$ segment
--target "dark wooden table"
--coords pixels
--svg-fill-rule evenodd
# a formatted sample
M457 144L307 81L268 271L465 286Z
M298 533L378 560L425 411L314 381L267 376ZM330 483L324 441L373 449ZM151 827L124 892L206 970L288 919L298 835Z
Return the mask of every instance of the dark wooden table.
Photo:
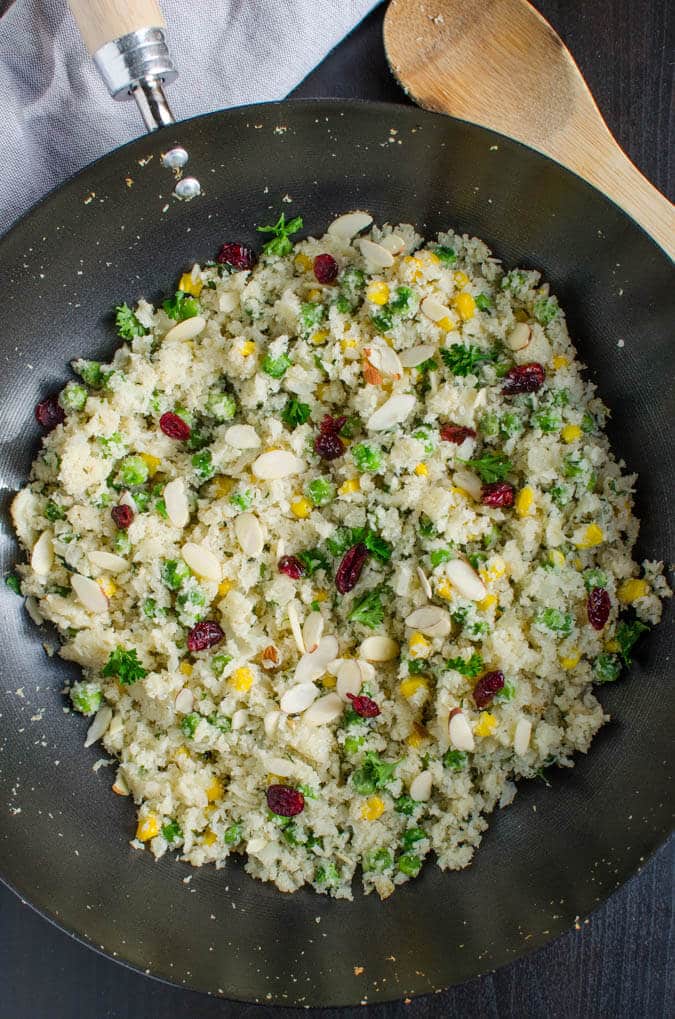
M673 978L673 874L675 841L671 840L636 876L579 926L542 950L486 977L407 1005L402 1003L351 1010L321 1010L321 1017L367 1015L373 1019L429 1019L433 1017L535 1017L545 1019L671 1019L675 1013ZM549 18L573 51L615 135L642 171L671 198L673 162L670 147L675 22L668 16L669 0L536 0L536 6ZM194 1019L219 1016L268 1016L277 1011L264 1006L233 1005L159 984L119 966L76 943L20 903L11 893L0 887L0 1018L7 1019ZM297 90L298 95L406 101L387 69L381 41L382 8L373 13ZM292 1019L308 1013L290 1008L276 1013Z

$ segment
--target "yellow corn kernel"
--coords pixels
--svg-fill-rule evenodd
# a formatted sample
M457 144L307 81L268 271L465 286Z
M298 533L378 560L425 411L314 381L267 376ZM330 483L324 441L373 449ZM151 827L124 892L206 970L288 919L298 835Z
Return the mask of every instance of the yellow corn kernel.
M577 571L581 571L583 568L583 564L581 559L580 558L576 558L573 562L574 567Z
M230 685L238 692L243 693L248 691L253 684L254 680L253 674L248 667L240 667L233 672L229 680Z
M325 396L326 391L328 387L328 383L319 383L316 387L315 393L317 400L323 400Z
M417 476L424 477L428 475L428 468L426 464L421 462L415 466L414 471Z
M620 651L620 647L619 643L615 639L611 639L606 642L604 646L607 651L613 653L617 653Z
M436 584L436 592L438 596L446 600L451 599L453 590L450 582L445 577Z
M144 817L139 818L136 831L136 838L143 842L151 840L159 834L160 828L159 820L156 814L150 813Z
M406 741L409 746L413 748L418 748L424 744L428 738L428 734L425 728L417 722L414 722L412 732L406 737Z
M458 270L453 273L453 277L455 282L457 286L462 287L466 286L469 281L469 277L461 270Z
M224 476L218 476L211 482L211 490L215 498L223 498L228 496L234 487L235 483L235 479Z
M465 292L455 295L452 299L453 306L463 321L467 321L474 316L476 307L475 301L472 295Z
M148 469L149 476L153 476L157 471L161 463L160 459L148 453L142 452L138 454Z
M409 637L409 653L412 659L425 658L429 653L431 648L431 642L426 639L422 633L416 631Z
M326 343L328 339L330 334L327 330L318 330L311 335L310 340L312 344L317 346L322 345Z
M531 487L527 486L520 490L516 498L515 505L516 513L521 517L525 517L529 515L534 503L534 493Z
M382 306L386 305L390 296L390 292L388 284L382 281L373 281L368 286L366 292L366 297L371 303Z
M423 268L423 262L420 257L412 256L406 256L403 261L407 264L413 266L417 268Z
M314 594L314 600L320 602L326 601L328 597L328 591L321 589L317 589Z
M180 673L186 676L190 676L193 670L193 666L188 661L182 661L179 666Z
M548 556L550 564L556 567L561 567L565 565L565 556L557 549L551 549Z
M174 758L178 759L189 758L189 751L185 746L181 746L175 751Z
M355 493L360 490L360 479L357 477L356 477L345 480L338 490L338 495L347 495Z
M357 344L357 340L351 339L343 339L341 342L341 348L344 350L356 348Z
M561 433L562 438L565 443L570 444L578 440L583 434L580 426L572 424L568 424L562 428Z
M99 577L96 582L107 598L111 598L117 591L117 585L108 577Z
M202 281L198 278L193 280L192 273L184 273L179 280L178 287L179 290L197 297L199 297L204 285Z
M506 574L507 570L507 562L500 556L494 556L488 564L488 575L490 580L495 580L500 578Z
M577 548L585 549L594 547L602 543L604 539L604 534L601 528L594 523L587 526L580 539L575 542Z
M301 519L305 519L309 517L312 509L312 504L306 497L300 497L293 502L290 507L291 511L296 518Z
M336 685L336 677L328 673L326 673L321 679L321 684L324 689L333 689Z
M256 346L254 342L250 340L244 342L240 348L240 352L243 357L247 357L253 354L256 350Z
M313 259L304 253L298 253L295 257L294 261L297 268L302 271L310 271L313 267Z
M579 663L581 655L577 649L572 649L569 654L560 658L560 664L564 670L569 671L575 668Z
M440 259L438 255L434 252L428 249L423 249L417 253L419 259L430 262L432 264L440 264Z
M221 780L214 776L211 780L205 791L209 802L214 802L222 798L224 794L224 788Z
M471 497L468 492L464 489L460 487L452 485L451 488L451 492L456 495L463 499L467 499Z
M218 586L218 595L222 597L226 596L229 592L235 586L235 582L229 579L225 578L220 583Z
M423 689L427 693L429 688L427 677L421 676L414 676L406 679L401 682L399 688L401 695L408 699L415 695L419 689Z
M455 328L455 323L449 316L445 316L435 323L435 324L445 332L447 333L453 331Z
M556 355L552 361L552 366L555 372L565 367L569 364L569 360L566 356L562 355Z
M480 601L476 603L477 607L480 611L487 611L492 605L496 604L497 600L497 596L493 594L488 594L485 598Z
M617 593L619 601L625 604L630 604L641 598L645 597L648 593L649 589L647 582L643 579L630 579L623 582L618 588Z
M217 841L217 837L215 833L209 828L207 828L204 833L202 837L202 844L206 846L211 846Z
M384 812L386 808L385 802L378 796L371 796L363 805L361 811L361 818L368 821L378 820Z
M308 300L314 302L319 301L322 296L322 291L317 288L312 288L308 293Z
M491 735L497 726L497 718L489 712L480 712L479 720L474 730L475 735L481 737L486 737Z

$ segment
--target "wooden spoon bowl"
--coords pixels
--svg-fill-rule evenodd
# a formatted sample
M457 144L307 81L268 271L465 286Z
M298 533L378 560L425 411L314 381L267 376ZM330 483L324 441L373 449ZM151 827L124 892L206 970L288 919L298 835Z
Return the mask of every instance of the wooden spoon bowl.
M673 257L675 250L675 208L635 167L612 136L573 57L553 28L526 0L438 0L431 4L418 0L391 0L384 22L385 47L392 71L408 94L422 107L467 120L510 136L546 154L598 187L633 217Z

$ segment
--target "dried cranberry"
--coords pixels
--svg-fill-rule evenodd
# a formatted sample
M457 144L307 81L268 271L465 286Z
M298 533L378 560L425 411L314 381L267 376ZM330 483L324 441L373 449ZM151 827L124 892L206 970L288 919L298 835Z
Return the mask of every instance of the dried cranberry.
M278 563L278 568L279 572L297 580L301 578L306 572L305 568L299 558L290 555L281 557Z
M587 608L588 620L590 624L594 629L599 631L603 629L607 621L611 606L611 601L608 593L605 589L598 587L594 587L590 592L587 599Z
M365 695L358 696L351 693L347 693L347 698L352 702L352 706L356 714L364 718L375 717L380 714L380 708L374 700Z
M305 803L304 796L300 791L291 787L280 784L275 784L268 787L266 794L267 804L269 808L273 813L285 817L292 817L297 815L303 811Z
M313 264L313 270L317 281L323 284L330 284L336 279L339 269L337 262L330 254L321 254L315 257Z
M473 428L450 423L442 426L440 430L441 439L445 441L460 445L468 438L476 438L476 432Z
M339 593L344 594L352 590L355 586L359 579L368 554L368 550L363 542L359 542L345 553L336 572L335 579L335 584Z
M334 460L344 454L345 446L338 433L348 419L344 416L333 418L326 414L320 425L320 432L315 440L314 447L317 454L324 460Z
M495 507L513 507L515 494L513 486L507 482L495 482L483 485L481 489L481 502L485 505Z
M234 242L224 243L219 252L216 259L218 263L228 265L239 271L249 270L253 268L257 260L255 253L252 249L240 243Z
M197 652L213 646L221 641L224 637L224 632L218 623L212 620L206 620L196 624L188 633L187 640L187 647L190 652Z
M160 418L159 423L161 431L166 435L171 438L179 440L186 440L190 437L191 431L191 427L178 415L171 412L166 412Z
M502 393L508 396L537 391L543 384L545 380L545 371L540 363L534 362L516 366L509 370L504 379Z
M491 671L480 678L473 691L473 695L476 706L481 709L490 704L493 698L504 686L505 679L502 671Z
M59 403L57 394L52 394L35 406L35 415L36 419L43 429L48 432L52 430L58 425L65 421L65 412Z
M132 508L125 504L121 504L112 507L111 512L112 519L118 528L126 530L131 524L134 518L134 513Z

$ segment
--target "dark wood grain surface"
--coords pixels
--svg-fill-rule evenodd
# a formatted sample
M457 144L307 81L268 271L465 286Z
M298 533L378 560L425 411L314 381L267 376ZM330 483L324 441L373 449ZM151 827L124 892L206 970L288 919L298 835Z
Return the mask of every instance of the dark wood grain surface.
M672 839L635 877L575 929L542 950L492 974L432 997L364 1009L320 1011L321 1018L369 1015L369 1019L430 1019L434 1017L483 1017L553 1019L671 1019L675 1014L673 942L673 879L675 843ZM670 0L536 0L536 6L549 18L574 53L614 134L637 165L665 193L673 198L672 103L675 27ZM246 1017L278 1014L268 1007L234 1005L160 984L120 967L70 939L19 902L10 892L0 887L0 1019L199 1019L220 1016ZM297 90L298 95L406 101L389 74L381 45L381 8L363 23ZM308 1014L304 1009L277 1012L290 1019Z

